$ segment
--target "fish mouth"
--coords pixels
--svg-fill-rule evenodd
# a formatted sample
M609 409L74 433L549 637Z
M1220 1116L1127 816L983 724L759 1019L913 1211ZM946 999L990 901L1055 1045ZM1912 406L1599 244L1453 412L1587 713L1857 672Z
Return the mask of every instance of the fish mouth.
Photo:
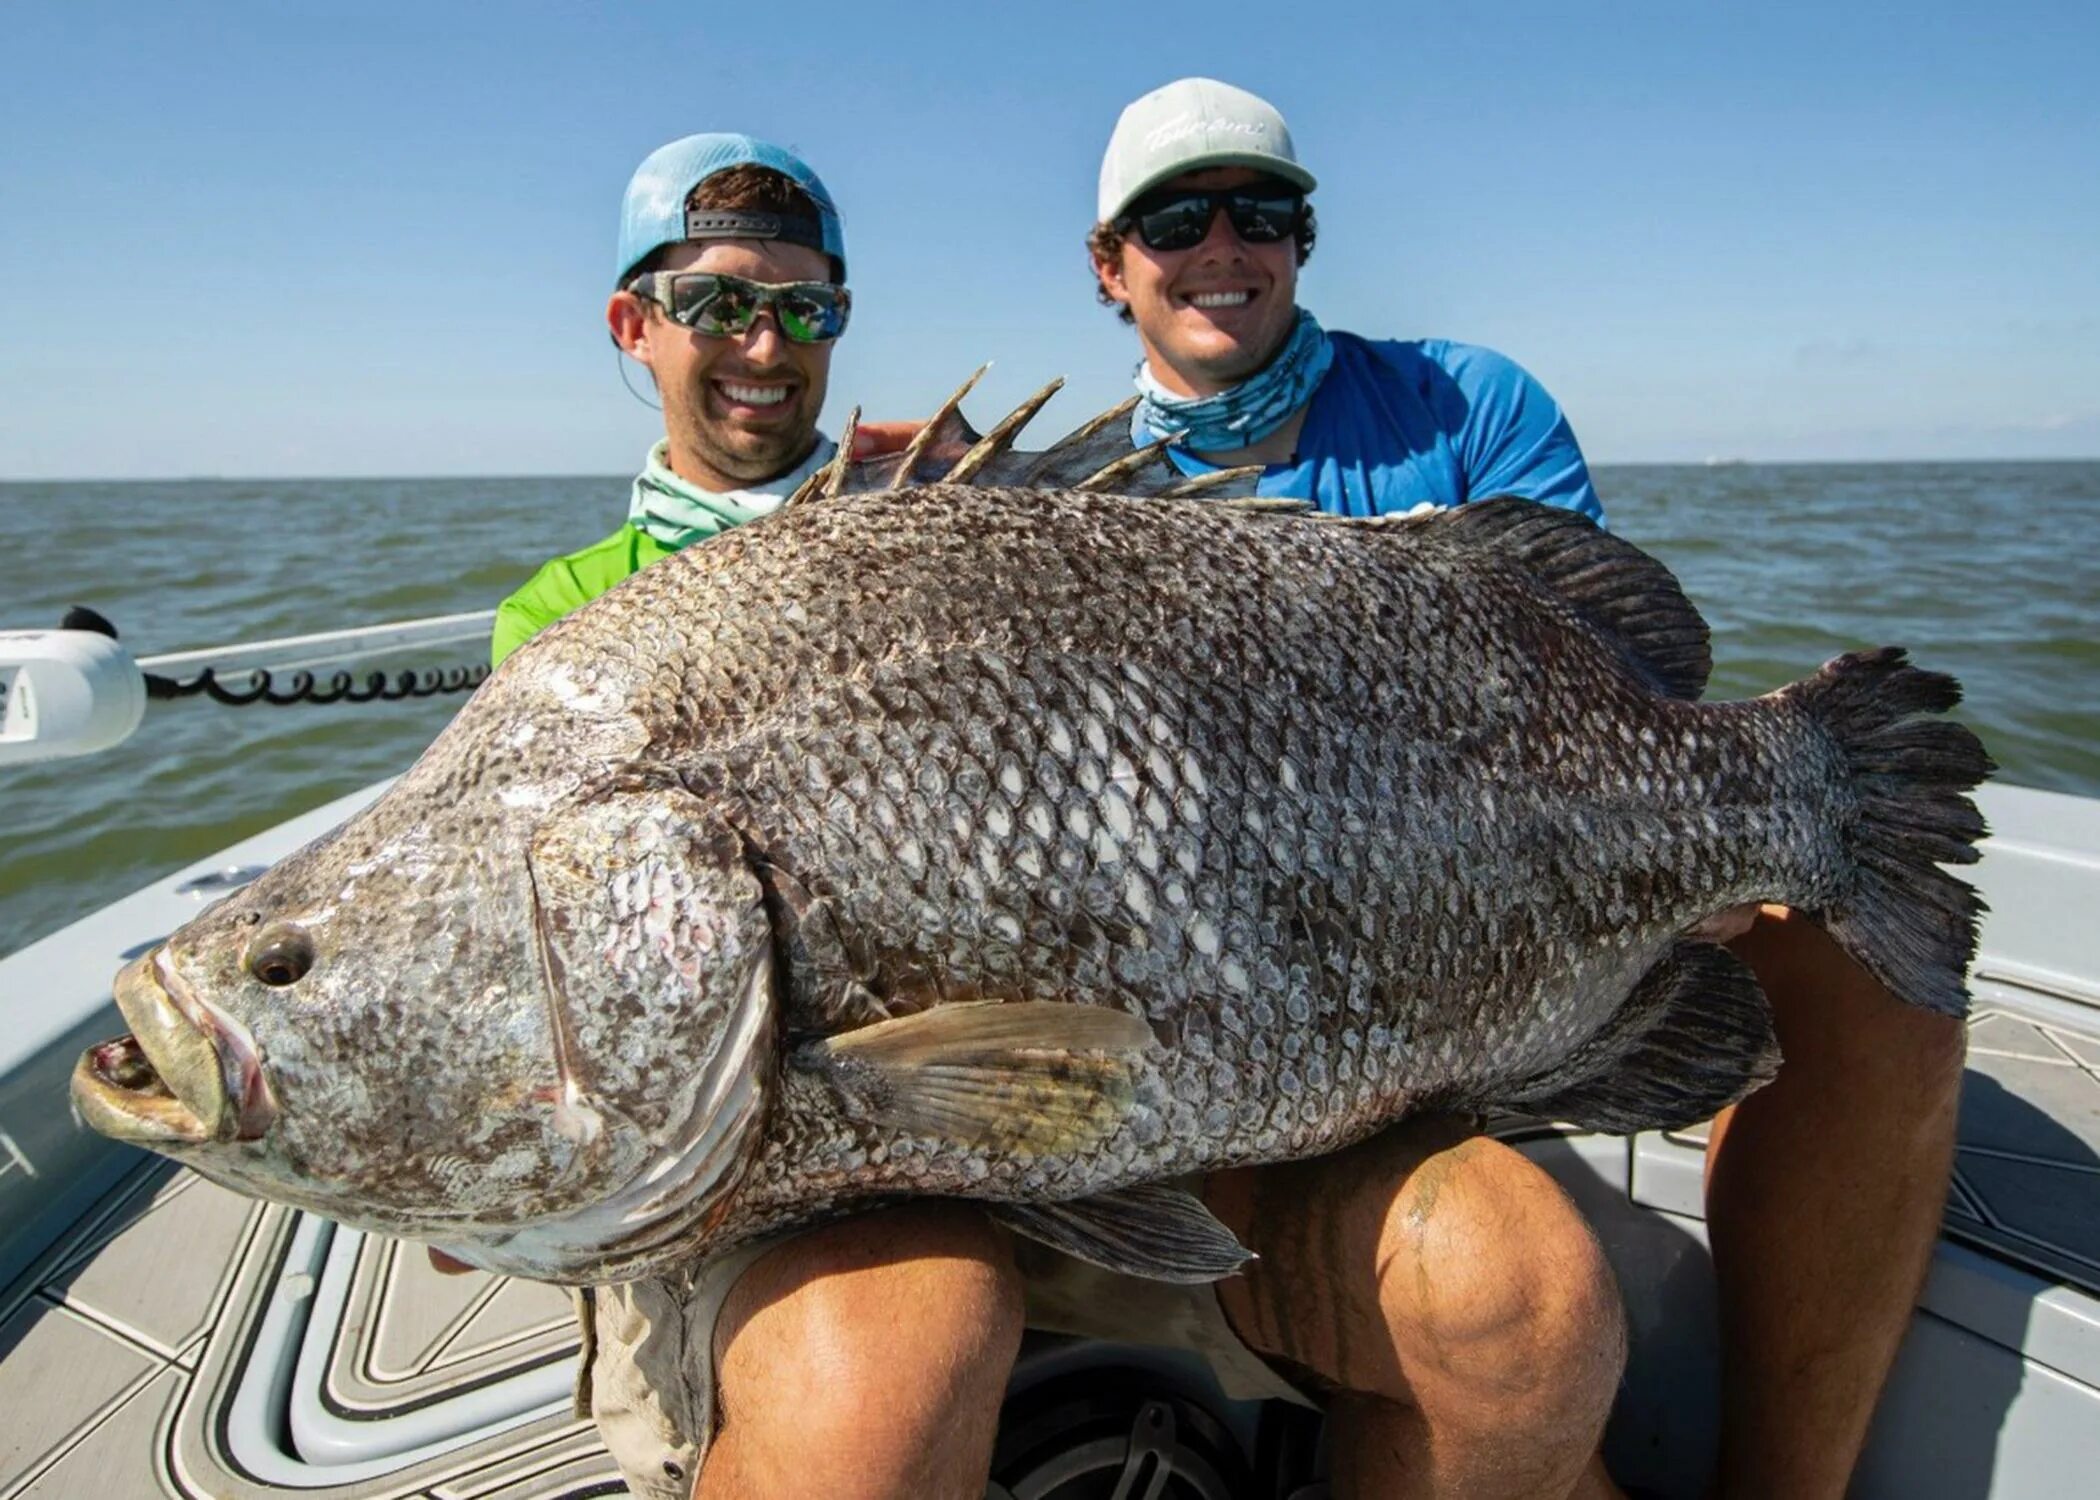
M260 1139L278 1114L252 1038L238 1022L194 996L173 972L164 946L122 969L113 987L117 1006L133 1032L86 1049L73 1072L70 1095L82 1121L106 1137L153 1148Z

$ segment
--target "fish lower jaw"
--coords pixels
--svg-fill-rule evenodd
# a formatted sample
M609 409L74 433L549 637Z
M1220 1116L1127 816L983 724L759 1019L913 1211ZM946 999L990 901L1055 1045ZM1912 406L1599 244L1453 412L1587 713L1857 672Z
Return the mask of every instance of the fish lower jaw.
M274 1098L262 1075L255 1045L242 1026L185 992L161 949L121 971L114 988L117 1006L133 1033L87 1049L76 1066L70 1091L83 1123L112 1138L153 1148L259 1140L277 1116Z
M171 1092L153 1069L136 1037L129 1034L88 1048L77 1064L70 1083L70 1097L82 1123L108 1137L150 1148L206 1144L217 1137L214 1128Z

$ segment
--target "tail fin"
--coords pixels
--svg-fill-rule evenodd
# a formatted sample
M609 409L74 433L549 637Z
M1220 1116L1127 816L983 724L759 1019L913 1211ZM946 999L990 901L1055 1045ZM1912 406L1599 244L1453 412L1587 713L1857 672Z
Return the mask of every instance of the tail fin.
M1986 824L1966 794L1996 769L1975 734L1959 723L1918 721L1914 715L1948 712L1961 700L1954 678L1912 666L1901 648L1884 648L1838 657L1811 677L1774 695L1803 709L1835 739L1850 768L1859 800L1855 819L1844 836L1854 863L1850 886L1816 915L1833 938L1901 1001L1958 1017L1969 1008L1965 974L1974 954L1983 902L1970 885L1939 866L1974 863Z

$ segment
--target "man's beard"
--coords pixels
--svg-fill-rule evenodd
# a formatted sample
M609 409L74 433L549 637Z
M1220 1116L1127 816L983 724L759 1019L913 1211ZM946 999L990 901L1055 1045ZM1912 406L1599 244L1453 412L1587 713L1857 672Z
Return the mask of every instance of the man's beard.
M1238 385L1257 375L1274 363L1290 345L1295 325L1295 318L1285 318L1276 327L1260 330L1260 338L1240 341L1237 347L1223 349L1206 356L1190 354L1183 362L1212 382L1224 386Z
M704 381L699 388L674 402L666 402L666 424L681 436L687 449L713 472L742 484L763 483L790 471L807 456L817 442L814 416L804 418L798 410L797 420L764 430L734 428L707 415L708 392ZM807 388L800 389L789 399L800 407L807 401Z

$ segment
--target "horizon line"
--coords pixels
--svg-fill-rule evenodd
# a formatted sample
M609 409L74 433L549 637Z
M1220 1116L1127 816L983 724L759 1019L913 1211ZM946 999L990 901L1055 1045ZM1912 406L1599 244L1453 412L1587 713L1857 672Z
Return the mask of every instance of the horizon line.
M296 482L401 482L435 480L549 480L568 479L628 482L632 476L622 471L461 472L238 473L205 473L158 475L0 475L0 486L40 484L174 484ZM1991 455L1950 457L1769 459L1733 456L1672 459L1647 458L1589 460L1591 469L1656 468L1918 467L1953 465L2035 465L2100 463L2100 452L2082 455L2021 456Z

